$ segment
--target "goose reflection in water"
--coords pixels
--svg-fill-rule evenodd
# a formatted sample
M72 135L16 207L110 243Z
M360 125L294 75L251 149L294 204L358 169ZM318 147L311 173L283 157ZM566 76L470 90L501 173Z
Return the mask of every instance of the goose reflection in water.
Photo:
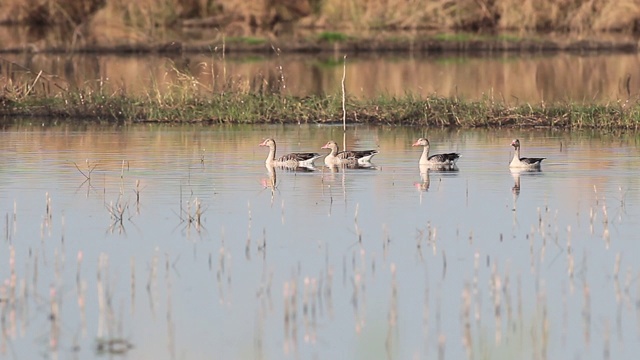
M377 170L378 168L374 164L369 162L370 163L344 163L339 165L335 164L331 165L327 165L324 167L327 172L334 173L338 173L346 169L353 170Z
M313 172L317 170L317 168L311 165L305 166L297 165L281 165L277 166L267 163L266 162L265 166L268 172L269 178L261 178L261 185L265 188L269 188L275 190L277 186L277 170L288 172Z
M269 178L262 178L261 180L261 184L263 188L270 188L272 191L275 190L277 183L277 173L275 167L272 165L266 164L267 171L269 176Z
M521 188L521 175L537 175L542 172L540 168L509 168L514 181L514 184L512 188L512 192L514 196L514 201L519 196Z
M521 190L521 176L534 176L542 174L542 171L538 168L510 168L510 172L514 181L514 184L511 189L513 196L513 204L512 208L513 218L513 223L515 227L518 223L517 203Z
M456 165L442 165L424 164L420 164L419 166L421 182L414 183L414 186L419 190L424 191L428 191L430 186L430 173L452 173L460 171Z

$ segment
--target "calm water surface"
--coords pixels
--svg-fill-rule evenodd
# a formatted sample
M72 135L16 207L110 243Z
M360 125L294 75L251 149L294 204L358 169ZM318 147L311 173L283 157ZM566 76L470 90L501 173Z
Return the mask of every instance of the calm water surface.
M1 357L13 359L54 358L92 358L99 355L163 359L317 358L568 359L633 358L640 350L640 267L637 262L640 209L640 151L637 134L506 130L428 131L433 153L460 151L459 171L421 173L418 164L420 149L409 146L424 133L420 128L349 127L346 143L349 149L379 149L374 168L332 171L319 164L314 172L275 170L275 189L268 186L273 179L264 164L267 150L257 146L266 136L277 139L279 155L292 151L319 151L328 139L343 140L340 127L133 126L127 127L7 126L0 134L0 210L3 221L0 265ZM546 156L542 172L510 173L511 139L520 138L524 156Z

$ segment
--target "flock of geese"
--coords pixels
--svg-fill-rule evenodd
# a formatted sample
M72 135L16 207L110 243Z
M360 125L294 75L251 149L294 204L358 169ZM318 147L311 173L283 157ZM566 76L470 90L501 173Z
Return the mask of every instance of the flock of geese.
M316 159L325 156L324 161L325 165L330 167L339 166L354 167L370 165L371 160L375 155L379 153L378 150L360 150L340 151L337 143L333 139L320 148L331 150L326 156L315 152L290 153L276 158L276 144L275 140L271 138L266 138L259 146L269 147L269 152L265 162L268 167L285 167L289 168L306 167L313 167ZM419 138L412 146L422 146L423 150L419 162L419 166L426 166L436 168L440 170L454 170L457 161L460 157L460 153L448 153L429 155L429 141L425 138ZM519 169L527 169L536 170L541 168L541 162L546 158L529 158L520 156L521 145L519 139L515 139L510 143L515 150L514 156L509 165L510 168Z

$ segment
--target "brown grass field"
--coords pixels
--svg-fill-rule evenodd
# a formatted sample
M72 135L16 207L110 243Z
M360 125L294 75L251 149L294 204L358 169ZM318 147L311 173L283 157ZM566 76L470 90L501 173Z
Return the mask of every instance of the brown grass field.
M5 0L0 3L0 22L7 24L23 24L31 26L45 26L56 25L68 27L75 41L124 40L142 42L163 39L169 32L188 29L211 28L222 34L233 36L273 36L302 33L306 30L354 33L382 30L432 30L444 32L468 31L475 32L558 33L585 35L606 32L632 34L640 31L640 2L635 0L269 0L257 1L223 0Z

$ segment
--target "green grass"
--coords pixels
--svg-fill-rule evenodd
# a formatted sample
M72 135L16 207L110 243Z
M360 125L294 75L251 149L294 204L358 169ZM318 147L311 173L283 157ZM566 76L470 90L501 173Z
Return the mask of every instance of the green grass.
M442 34L437 34L433 36L433 40L434 39L438 41L449 42L467 42L469 41L478 39L478 36L469 34L467 33L440 33Z
M264 123L328 123L341 122L342 115L341 97L336 95L299 97L277 94L261 94L229 92L207 95L176 91L161 95L136 96L118 95L108 96L95 92L80 91L53 96L26 96L14 99L0 97L0 118L29 117L107 121L131 123L138 122L196 122L249 124ZM347 119L348 123L449 127L549 127L564 128L637 129L640 122L640 104L635 102L618 102L607 104L579 104L573 103L508 105L488 99L468 101L457 98L432 96L426 97L407 94L399 97L385 95L366 100L347 98Z
M529 37L525 38L513 34L505 33L493 35L481 34L475 34L460 32L462 33L443 33L434 35L432 39L439 41L446 42L459 43L463 43L473 41L481 41L490 42L495 41L518 42L530 40L534 39L533 37Z
M495 37L499 40L502 41L513 42L517 42L525 40L522 37L511 34L499 34Z
M344 33L336 32L325 31L317 35L317 40L327 42L342 42L346 41L350 39L350 37Z

